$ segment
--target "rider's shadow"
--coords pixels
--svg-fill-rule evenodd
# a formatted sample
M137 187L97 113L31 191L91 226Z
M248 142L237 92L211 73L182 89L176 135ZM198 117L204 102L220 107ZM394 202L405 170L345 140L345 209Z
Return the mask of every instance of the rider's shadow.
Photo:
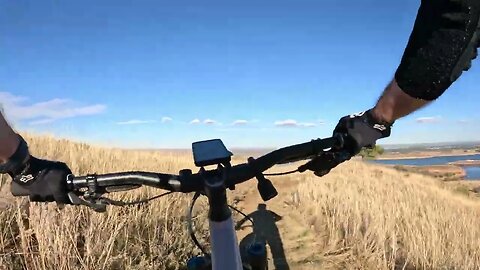
M288 270L290 269L286 259L282 241L276 222L280 221L283 218L274 212L266 209L266 204L259 204L256 212L247 215L254 221L253 232L242 239L240 245L242 256L244 259L246 247L254 241L267 244L272 256L275 269ZM237 229L241 227L243 223L248 222L248 218L244 218L237 223L236 227Z

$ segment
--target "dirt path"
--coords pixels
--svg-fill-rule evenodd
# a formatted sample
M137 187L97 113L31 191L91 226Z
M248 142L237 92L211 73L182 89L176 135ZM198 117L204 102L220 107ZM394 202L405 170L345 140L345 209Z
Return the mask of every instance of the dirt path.
M251 242L253 237L252 233L254 230L258 240L263 240L267 242L269 269L319 269L321 257L314 251L320 250L315 237L300 215L288 204L291 200L291 192L293 192L298 182L292 178L279 178L274 181L275 186L280 193L277 197L265 203L262 200L255 185L240 188L239 191L242 195L238 204L239 208L251 217L255 223L255 228L252 228L251 223L247 221L243 223L243 227L236 232L241 245Z

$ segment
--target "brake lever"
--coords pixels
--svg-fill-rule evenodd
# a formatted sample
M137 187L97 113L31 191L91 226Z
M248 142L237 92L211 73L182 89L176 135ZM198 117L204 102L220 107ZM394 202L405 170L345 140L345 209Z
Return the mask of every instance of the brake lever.
M88 207L92 209L97 212L101 213L106 212L106 204L101 200L97 200L102 198L100 197L94 199L88 200L83 199L79 196L73 192L68 192L68 196L73 205L83 205Z
M340 151L338 152L330 150L331 151L323 152L305 164L299 167L298 166L298 171L302 173L308 170L314 171L314 174L320 177L324 176L330 172L334 168L338 165L345 161L350 159L351 155L345 151Z
M98 201L105 205L121 206L125 206L129 204L121 201L114 200L104 197L100 197Z

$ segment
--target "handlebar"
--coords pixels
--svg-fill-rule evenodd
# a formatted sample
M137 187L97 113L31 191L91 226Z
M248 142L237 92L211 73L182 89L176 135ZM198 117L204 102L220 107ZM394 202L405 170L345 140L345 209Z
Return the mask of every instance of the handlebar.
M304 143L290 146L278 149L256 159L250 157L247 163L236 165L231 167L219 168L212 170L204 170L203 168L197 173L193 174L191 170L181 170L178 175L138 171L113 173L98 175L77 176L69 175L67 179L68 192L78 193L82 190L90 190L94 189L96 193L101 194L119 191L144 185L175 192L181 192L185 193L203 191L205 178L220 177L222 170L228 170L228 176L225 182L225 187L232 187L255 177L261 177L263 172L277 164L287 163L311 158L321 153L326 149L343 147L343 136L330 137L332 138L318 139ZM12 183L12 194L15 196L29 196L28 190L15 183Z
M67 181L70 190L78 190L82 188L87 188L93 183L90 181L96 181L96 185L105 192L110 192L110 187L115 191L117 186L144 185L171 191L187 193L203 190L204 182L206 178L219 176L219 171L216 169L212 170L202 170L198 173L192 174L190 170L182 170L178 175L146 172L127 172L115 173L92 176L86 176L76 177L70 176ZM228 177L225 183L227 187L236 185L255 177L278 163L284 163L296 161L309 158L321 152L325 149L331 148L338 144L338 138L331 138L314 140L306 143L290 146L276 150L256 159L249 159L249 163L239 164L228 169Z

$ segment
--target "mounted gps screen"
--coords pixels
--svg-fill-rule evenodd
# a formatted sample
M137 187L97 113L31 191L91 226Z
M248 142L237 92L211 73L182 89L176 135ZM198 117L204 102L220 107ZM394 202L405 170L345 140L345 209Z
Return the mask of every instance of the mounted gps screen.
M192 143L192 149L194 158L194 162L197 167L208 166L210 165L223 164L230 162L232 154L230 151L229 152L223 143L220 139L213 139L211 140L201 141Z

